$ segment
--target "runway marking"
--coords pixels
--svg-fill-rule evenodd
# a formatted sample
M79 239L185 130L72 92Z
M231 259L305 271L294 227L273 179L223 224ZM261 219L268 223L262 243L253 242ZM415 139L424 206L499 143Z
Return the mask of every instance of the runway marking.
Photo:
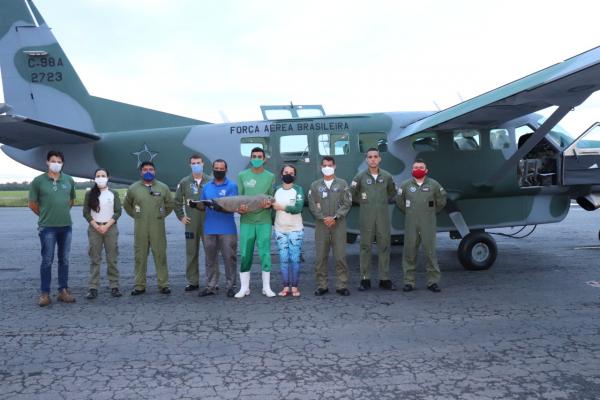
M581 247L576 247L574 248L575 250L586 249L600 250L600 246L583 246Z
M600 282L598 281L589 281L585 283L591 286L596 288L600 288Z

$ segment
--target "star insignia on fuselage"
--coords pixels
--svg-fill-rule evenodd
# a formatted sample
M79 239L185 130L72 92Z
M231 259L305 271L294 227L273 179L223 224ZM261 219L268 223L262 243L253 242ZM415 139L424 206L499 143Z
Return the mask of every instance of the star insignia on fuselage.
M139 168L142 162L147 161L153 161L153 159L160 153L152 151L148 148L148 147L146 143L144 143L143 147L140 151L129 153L132 155L137 157L137 168Z

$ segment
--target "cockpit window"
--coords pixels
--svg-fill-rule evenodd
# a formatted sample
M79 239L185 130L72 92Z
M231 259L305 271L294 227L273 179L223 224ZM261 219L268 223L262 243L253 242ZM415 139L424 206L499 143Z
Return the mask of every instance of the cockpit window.
M510 140L509 131L506 129L490 129L490 144L492 149L497 150L501 150L510 148Z

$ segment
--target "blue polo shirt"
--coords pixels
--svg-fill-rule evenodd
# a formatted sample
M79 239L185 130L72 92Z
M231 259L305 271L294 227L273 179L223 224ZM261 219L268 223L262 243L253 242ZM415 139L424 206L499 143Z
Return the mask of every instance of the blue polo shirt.
M204 223L204 234L237 234L237 230L233 213L222 212L207 208ZM205 200L230 196L237 196L238 194L237 184L225 178L224 182L220 184L216 184L214 179L207 183L204 187L201 199Z

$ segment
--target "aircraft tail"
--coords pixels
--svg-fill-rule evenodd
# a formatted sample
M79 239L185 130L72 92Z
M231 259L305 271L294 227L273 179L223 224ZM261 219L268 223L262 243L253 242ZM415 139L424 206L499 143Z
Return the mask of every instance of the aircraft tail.
M192 125L205 123L201 121L92 96L88 92L69 60L39 12L31 0L3 0L0 6L0 69L4 91L5 102L12 107L14 113L32 119L83 132L107 132Z

